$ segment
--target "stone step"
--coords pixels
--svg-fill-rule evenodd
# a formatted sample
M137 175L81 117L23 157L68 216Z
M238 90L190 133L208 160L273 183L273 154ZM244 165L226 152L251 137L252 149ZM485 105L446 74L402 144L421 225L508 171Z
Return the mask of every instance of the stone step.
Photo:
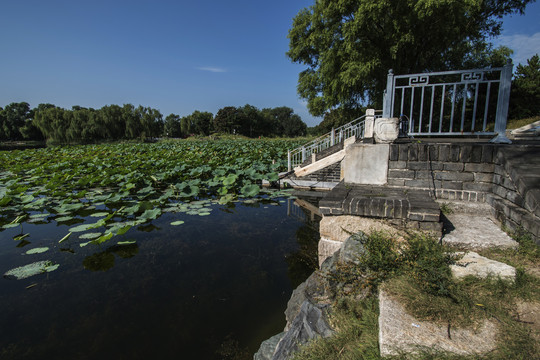
M439 204L432 199L428 190L409 189L374 185L353 185L342 182L333 189L320 201L319 206L324 216L349 215L372 218L396 220L409 228L436 232L440 233L442 226L440 222L440 211Z

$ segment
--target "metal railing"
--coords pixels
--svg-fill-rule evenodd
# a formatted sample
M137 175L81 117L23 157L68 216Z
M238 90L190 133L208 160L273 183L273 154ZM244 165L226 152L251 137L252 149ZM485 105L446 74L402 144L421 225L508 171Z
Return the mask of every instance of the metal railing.
M345 140L354 136L358 138L363 138L365 126L365 118L370 115L367 114L362 116L323 135L295 149L288 151L288 171L293 171L291 170L300 165L310 158L312 154L320 152ZM372 117L379 117L382 115L378 114ZM381 111L376 111L380 113Z
M400 117L408 120L408 136L425 135L431 136L446 135L497 135L493 142L509 142L505 135L512 73L512 62L501 68L493 68L400 75L396 75L390 70L387 79L387 87L385 93L383 113L384 118Z

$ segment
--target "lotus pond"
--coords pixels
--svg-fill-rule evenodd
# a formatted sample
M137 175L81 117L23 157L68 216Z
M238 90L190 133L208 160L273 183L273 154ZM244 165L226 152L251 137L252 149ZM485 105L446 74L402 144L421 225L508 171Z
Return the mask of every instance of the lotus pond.
M60 359L115 358L119 359L168 358L232 359L251 358L261 341L280 331L284 325L283 313L292 289L307 277L316 265L317 230L286 214L293 201L290 190L265 189L260 186L262 180L276 181L278 172L285 170L286 149L298 146L296 142L280 140L229 140L225 141L182 141L151 144L114 144L66 147L0 152L0 272L3 276L0 287L0 358L19 359L51 358Z

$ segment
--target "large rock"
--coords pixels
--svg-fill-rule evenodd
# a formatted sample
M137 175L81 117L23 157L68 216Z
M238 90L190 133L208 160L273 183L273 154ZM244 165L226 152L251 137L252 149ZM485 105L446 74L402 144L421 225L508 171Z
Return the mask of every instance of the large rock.
M322 306L313 304L308 300L303 302L299 313L293 321L289 329L280 341L271 360L284 360L289 358L291 354L297 351L299 347L318 337L328 337L334 332L325 319L325 309L327 305Z
M272 359L277 346L285 334L285 332L282 332L261 343L259 350L254 354L254 360L270 360Z
M374 231L383 231L399 237L399 232L393 227L381 220L358 216L345 215L341 216L325 216L321 219L319 232L322 238L326 238L338 242L345 242L352 234L362 233L369 234Z
M363 233L368 234L374 231L384 231L399 239L401 237L398 231L393 227L385 223L384 221L371 218L357 216L346 215L342 216L325 216L320 220L319 230L321 237L318 247L319 255L319 266L329 257L333 255L352 234Z
M321 267L321 271L316 271L294 290L288 303L285 312L287 323L283 333L263 342L260 349L255 355L254 360L281 359L286 359L297 350L299 345L317 337L325 337L332 334L332 330L328 325L325 319L325 313L335 297L337 289L342 285L337 283L329 274L338 271L336 265L340 262L357 262L359 255L365 251L361 241L365 234L359 233L349 237L342 245L333 256L328 257ZM274 350L276 355L268 357ZM280 342L276 348L278 336Z
M493 321L484 320L482 324L475 329L471 328L461 329L426 321L420 321L407 313L403 305L388 295L385 291L381 290L379 294L379 342L381 357L396 355L403 353L413 353L421 348L450 352L462 355L483 354L496 349L497 326Z
M453 265L450 266L453 276L457 278L462 278L468 276L472 276L480 278L487 278L489 275L496 278L499 277L504 280L515 281L516 272L515 268L504 263L489 259L471 251L466 253L455 253L458 255L464 254L464 256Z

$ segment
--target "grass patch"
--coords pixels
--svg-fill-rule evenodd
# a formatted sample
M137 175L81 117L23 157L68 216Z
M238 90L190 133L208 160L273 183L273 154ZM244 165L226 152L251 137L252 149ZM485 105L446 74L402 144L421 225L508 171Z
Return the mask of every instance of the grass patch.
M540 116L529 117L531 118L518 119L508 120L507 125L507 129L515 129L528 125L532 123L540 120Z
M540 248L533 240L530 234L521 227L512 232L506 228L502 229L519 244L516 249L502 249L496 248L483 250L479 252L483 256L506 263L517 268L538 268L540 261Z

